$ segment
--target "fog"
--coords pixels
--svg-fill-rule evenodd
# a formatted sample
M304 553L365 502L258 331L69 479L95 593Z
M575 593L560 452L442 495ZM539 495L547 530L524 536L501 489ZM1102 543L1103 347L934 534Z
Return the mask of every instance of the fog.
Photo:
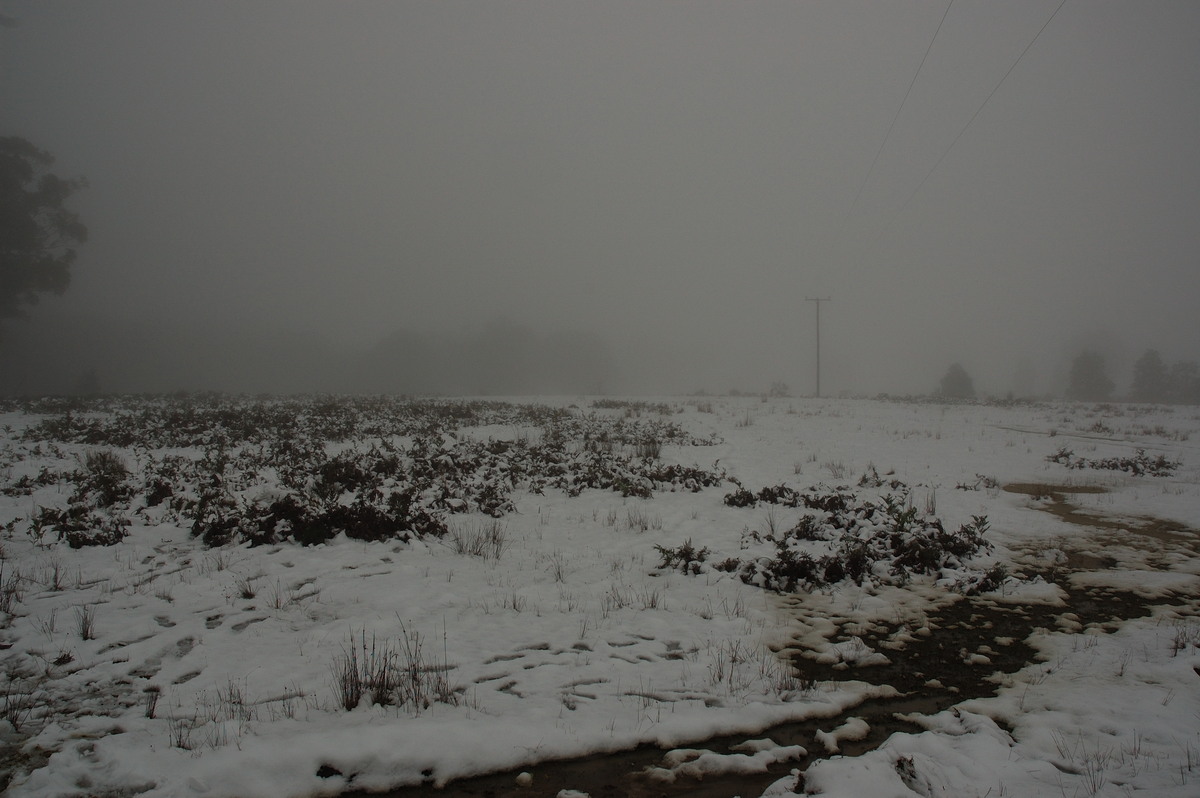
M962 362L982 392L1060 393L1070 358L1084 346L1102 350L1120 391L1133 358L1153 346L1168 360L1200 358L1200 150L1200 3L1049 0L922 2L255 2L0 2L0 13L16 23L0 29L0 135L19 135L56 155L55 173L90 181L70 202L91 229L67 291L2 324L0 392L66 391L91 371L105 390L588 392L760 391L780 380L802 395L815 389L815 298L821 298L822 392L931 392L950 363Z

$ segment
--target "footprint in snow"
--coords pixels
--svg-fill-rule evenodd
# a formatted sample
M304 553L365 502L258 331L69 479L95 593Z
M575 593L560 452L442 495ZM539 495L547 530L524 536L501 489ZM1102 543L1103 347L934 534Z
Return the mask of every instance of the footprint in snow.
M196 638L191 636L187 636L177 641L174 648L173 656L181 659L193 650L196 644Z
M137 667L132 669L128 673L129 676L137 678L149 679L154 677L161 669L161 657L152 657Z
M201 675L201 671L191 671L176 678L172 683L175 685L183 684Z
M190 636L186 636L177 641L174 645L163 650L157 655L149 658L140 665L130 670L128 675L138 678L150 679L158 674L161 670L162 662L165 657L171 657L177 659L182 659L196 646L196 639Z
M257 617L238 622L230 627L233 632L242 632L252 624L264 621L268 618L264 617Z

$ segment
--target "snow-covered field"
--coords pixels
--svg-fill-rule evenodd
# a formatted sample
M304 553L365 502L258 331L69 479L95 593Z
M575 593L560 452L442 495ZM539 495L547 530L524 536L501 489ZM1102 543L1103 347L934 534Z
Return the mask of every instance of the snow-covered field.
M0 739L10 795L305 796L430 783L495 771L528 771L536 788L541 762L655 743L672 751L645 777L679 785L709 774L770 771L779 777L767 795L1200 795L1200 556L1200 408L1122 405L950 405L859 400L696 398L597 404L581 399L515 400L476 414L436 411L436 429L395 424L396 402L385 425L360 423L379 407L333 403L284 406L343 424L318 450L272 438L276 415L255 416L261 436L198 433L187 446L172 438L118 440L102 420L130 409L9 405L0 418L0 523L5 525L0 575ZM840 744L867 734L853 707L898 689L872 680L872 663L903 660L906 641L940 635L929 614L982 589L995 604L1060 605L1070 590L1101 586L1153 599L1148 616L1087 626L1068 611L1028 636L1036 659L1014 673L993 675L993 650L1016 642L998 638L945 664L996 681L998 692L932 715L906 717L914 726L860 757L834 755ZM804 496L854 495L852 536L864 540L884 529L861 501L951 532L985 523L987 546L962 557L940 557L929 574L880 559L859 575L800 584L789 597L763 588L767 558L786 544L823 566L847 557L847 537L786 538L807 517L821 524L833 515L796 501L729 506L725 495L783 485ZM294 542L300 522L280 523L282 499L308 491L325 507L404 516L426 532L373 541L339 534L315 546ZM303 463L352 463L358 455L379 477L356 495L349 477L305 472ZM765 742L775 724L816 716L830 724L801 745ZM846 670L847 680L808 680L792 670L789 654ZM114 530L115 544L71 548L68 528ZM749 741L735 754L704 751L706 738L737 734ZM119 475L121 484L77 488L85 473ZM886 647L863 642L874 623L894 629ZM1162 476L1114 469L1123 463L1168 465ZM167 428L194 422L196 415L154 415ZM271 403L239 399L222 418ZM207 525L211 546L191 533L198 518ZM528 403L551 407L541 415L511 409ZM822 757L788 775L806 752Z

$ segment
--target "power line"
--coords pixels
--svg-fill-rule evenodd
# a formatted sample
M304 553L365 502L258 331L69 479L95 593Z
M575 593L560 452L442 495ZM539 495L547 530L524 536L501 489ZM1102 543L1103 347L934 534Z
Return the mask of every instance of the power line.
M925 63L939 32L954 1L950 0L929 43L921 61L908 86L901 103L892 119L888 129L875 154L867 174L856 193L855 197L848 215L853 215L861 195L872 175L879 158L906 103L908 97Z
M919 192L929 178L933 174L959 141L990 100L1007 79L1012 72L1065 4L1066 0L1060 0L1059 4L1037 33L1025 47L998 83L994 87L936 162L905 201L901 205L875 239L877 241L891 226L897 216Z

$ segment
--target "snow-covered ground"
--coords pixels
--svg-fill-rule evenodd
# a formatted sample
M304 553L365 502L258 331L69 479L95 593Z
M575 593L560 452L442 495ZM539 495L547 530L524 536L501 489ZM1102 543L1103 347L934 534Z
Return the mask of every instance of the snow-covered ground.
M542 761L633 747L643 741L677 749L651 777L678 783L705 773L753 771L804 756L794 747L753 740L736 757L692 751L717 734L756 736L784 721L820 716L831 725L803 747L823 754L865 734L863 721L840 717L866 698L894 694L893 686L870 684L870 662L897 652L865 650L843 625L911 619L911 634L939 634L920 623L924 613L955 598L955 569L890 585L887 578L844 581L787 599L711 566L754 551L753 537L793 528L810 509L781 505L727 506L722 498L736 488L836 486L876 498L896 479L908 505L933 513L949 531L986 515L991 548L969 564L978 572L1005 563L1012 573L1052 572L1072 586L1106 585L1163 599L1150 615L1101 628L1063 622L1029 637L1039 660L999 679L999 693L933 715L908 718L927 731L898 734L865 756L825 758L771 786L769 795L1123 795L1200 795L1200 557L1200 408L1120 405L952 405L856 400L704 398L596 409L588 399L546 401L575 415L671 422L692 438L661 445L661 461L725 474L729 481L698 490L658 480L649 499L600 488L532 490L512 473L512 512L446 514L450 535L368 543L341 535L321 545L231 543L212 549L191 535L191 522L131 498L129 536L116 545L73 548L29 524L41 507L67 507L73 485L38 474L77 470L88 450L114 451L140 485L142 468L169 453L196 460L202 448L157 449L32 440L23 432L45 418L12 408L0 417L0 485L33 485L0 497L0 524L6 524L0 575L0 732L11 795L306 796L449 780L478 773L535 768ZM1180 466L1164 477L1047 462L1062 447L1087 460L1161 454ZM794 677L781 649L862 670L862 679L809 683ZM1062 589L1040 578L1009 579L992 594L997 601L1061 603ZM455 429L453 440L537 442L544 433L536 424L496 424ZM346 708L346 665L391 674L386 699L367 689ZM1047 511L1053 501L1001 486L1032 483L1103 490L1066 494L1078 517ZM710 551L698 574L660 567L661 554L687 544ZM271 473L240 487L243 497L279 491ZM986 650L963 657L988 674ZM342 450L370 445L365 438L338 444ZM1068 573L1081 555L1092 570ZM858 487L875 474L886 484ZM410 438L390 440L402 454Z

